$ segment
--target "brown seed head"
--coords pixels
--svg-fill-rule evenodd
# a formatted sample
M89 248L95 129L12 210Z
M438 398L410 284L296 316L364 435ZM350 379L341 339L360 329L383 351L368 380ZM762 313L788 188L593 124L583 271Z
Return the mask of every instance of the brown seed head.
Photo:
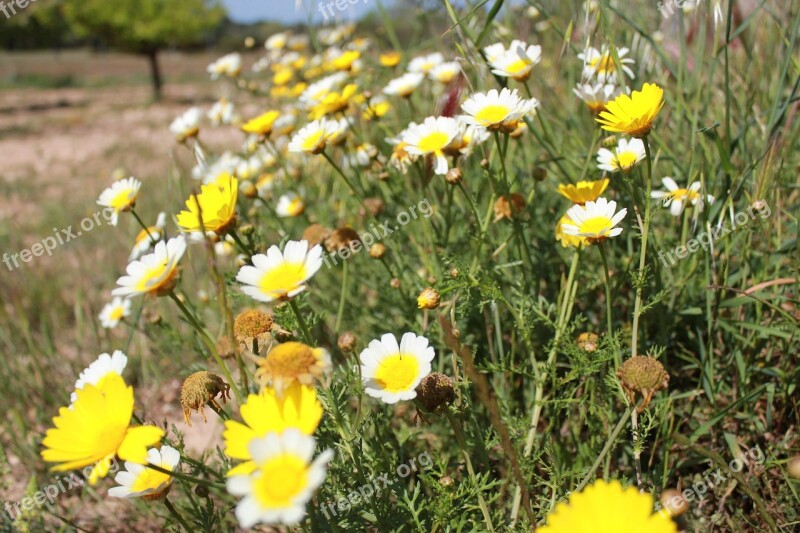
M617 373L630 402L635 405L637 393L642 395L643 399L642 407L637 408L639 412L643 411L656 392L668 386L669 376L660 361L648 356L633 356L624 362Z
M425 377L416 388L417 398L422 405L430 411L434 411L443 406L450 404L455 399L455 393L453 381L450 377L437 372L433 372Z
M205 404L211 404L219 410L221 409L215 398L220 394L224 404L230 397L230 386L218 376L207 371L199 371L192 374L184 380L181 390L180 402L183 409L184 417L187 424L191 427L190 415L192 411L199 412L203 417L204 423L207 422L204 410Z

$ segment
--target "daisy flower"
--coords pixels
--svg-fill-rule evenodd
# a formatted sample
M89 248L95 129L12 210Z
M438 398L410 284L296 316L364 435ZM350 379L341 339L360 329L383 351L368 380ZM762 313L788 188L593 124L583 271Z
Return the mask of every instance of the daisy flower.
M491 137L491 133L487 128L467 123L463 114L456 117L461 129L459 135L455 139L447 151L449 153L456 149L459 154L466 156L470 155L476 146L483 143Z
M498 76L512 78L518 81L525 81L530 75L533 68L541 59L541 46L529 45L522 41L514 40L509 47L489 62L492 69L492 73Z
M272 387L266 387L258 394L250 394L239 410L243 422L232 420L226 421L223 436L225 443L225 454L230 458L246 461L228 471L227 475L232 476L252 473L256 467L252 460L248 447L252 440L263 437L270 433L281 433L287 429L295 429L306 435L312 435L318 426L322 416L323 410L313 387L294 383L279 395Z
M123 318L130 316L131 310L131 304L130 300L114 297L112 301L104 306L99 315L99 319L103 328L110 329L115 328Z
M624 133L639 138L649 135L653 122L660 112L664 105L664 90L656 84L645 83L640 91L633 91L631 95L622 94L606 104L606 111L601 111L596 119L604 130L616 133Z
M433 80L443 84L449 83L459 75L462 70L460 64L455 61L450 62L445 62L435 66L428 73L428 77Z
M271 302L275 300L292 298L306 289L306 283L319 269L322 265L322 247L317 245L310 249L308 242L304 241L288 241L285 246L283 252L275 245L271 246L265 254L259 254L252 257L253 266L245 265L239 270L236 279L243 284L242 291L253 299L264 302Z
M350 71L361 56L361 52L355 50L341 52L336 58L331 61L331 65L334 69L344 71Z
M498 59L503 56L506 51L506 47L501 43L499 42L488 46L483 49L483 53L487 60L490 64L494 61Z
M378 155L377 147L368 143L364 143L353 148L353 154L348 157L347 162L352 167L367 167L371 164L373 159Z
M598 150L597 157L598 168L609 172L626 171L630 170L635 164L641 161L646 157L646 153L644 143L641 139L636 138L629 140L620 137L616 148L613 152L606 148L602 147Z
M82 389L88 384L100 387L104 381L108 376L113 375L121 376L127 364L127 357L121 350L115 350L111 356L106 353L100 354L97 359L81 372L74 386L75 392L72 393L70 401L74 403L77 399L77 391ZM124 301L130 303L128 299Z
M513 131L519 122L539 104L535 99L527 100L520 97L516 89L512 91L504 87L499 93L495 88L486 93L475 93L462 104L462 110L467 114L462 118L465 123L487 128L494 131L500 130L508 132Z
M385 67L392 68L398 65L401 59L401 53L394 51L389 52L380 54L379 57L379 63Z
M303 105L307 107L311 107L317 104L330 92L341 86L347 79L347 75L341 71L321 79L307 87L300 96L300 100Z
M218 234L223 234L234 226L236 221L236 203L238 196L238 180L230 175L223 175L214 183L202 185L200 194L190 196L185 203L188 210L181 211L177 216L177 222L183 231L190 232L214 232Z
M114 479L119 486L109 489L108 496L119 498L128 498L143 497L147 500L154 500L165 496L173 480L172 476L140 464L125 462L125 470L117 473ZM180 454L178 450L166 445L159 449L153 448L148 450L146 459L148 464L154 465L164 470L174 471L180 462Z
M585 52L578 54L578 59L582 60L584 64L582 75L584 79L589 80L595 79L599 82L604 84L609 82L622 81L618 78L617 65L614 60L609 49L605 47L600 51L593 47L589 47ZM628 65L635 63L632 58L626 57L630 49L622 47L617 49L617 54L620 61L622 70L628 78L634 78L634 73Z
M578 98L581 99L591 112L595 115L606 110L606 104L621 94L627 92L626 88L612 84L594 83L596 84L584 83L578 85L572 90Z
M658 199L663 199L663 203L664 207L669 207L670 211L673 216L680 216L687 205L698 206L701 211L705 202L712 205L715 199L712 195L707 195L704 203L701 192L701 183L698 181L693 182L688 188L680 188L674 180L670 177L664 177L661 182L667 191L655 191L651 192L651 198Z
M239 53L230 53L218 59L214 62L207 66L207 70L212 80L216 80L222 76L236 77L241 73L242 65L242 59Z
M244 132L262 136L269 137L272 132L274 123L281 115L280 111L270 110L248 121L241 126L241 128Z
M589 201L595 201L606 189L609 183L609 179L605 178L600 180L592 181L579 181L576 185L568 184L560 184L557 189L560 194L570 200L575 204L582 205Z
M169 128L178 142L185 142L188 138L195 137L199 133L202 116L202 110L197 107L192 107L179 116L170 124Z
M207 113L207 117L212 125L217 126L224 124L231 124L235 118L235 109L233 104L225 98L223 97L214 104Z
M276 207L276 212L279 217L293 217L301 215L305 209L305 205L301 196L295 193L288 193L281 196Z
M186 241L182 235L171 239L167 242L161 241L156 244L153 253L146 255L139 260L135 260L129 263L126 276L120 277L117 281L118 287L111 292L113 296L131 297L144 294L150 294L161 295L169 293L174 287L177 282L179 273L178 264L186 249Z
M158 216L156 224L140 231L135 238L133 247L129 257L129 261L136 259L145 253L149 252L154 245L164 237L163 232L166 222L166 214L162 211Z
M101 193L96 203L101 206L113 208L113 212L111 216L110 225L117 226L119 213L127 211L134 207L141 187L141 182L133 177L129 177L115 182Z
M281 50L286 47L288 42L289 36L288 32L281 32L271 35L265 42L265 48L268 50Z
M418 73L427 74L432 71L433 68L443 63L444 63L444 56L440 53L436 52L431 54L417 57L411 60L408 67L408 71L412 73Z
M609 482L599 480L580 492L572 493L567 501L558 503L554 509L547 517L545 525L538 530L542 533L595 533L601 531L607 531L617 533L677 533L678 529L667 513L653 513L653 497L648 493L639 491L634 487L623 488L620 482L616 480Z
M343 112L347 109L351 102L357 95L358 86L355 84L348 84L340 91L331 91L326 94L319 103L313 106L309 114L311 119L319 119L329 115Z
M556 230L555 234L556 238L561 244L564 247L572 247L577 248L588 244L588 240L584 237L570 235L564 232L564 225L568 224L570 225L574 225L574 223L566 213L559 220L556 226Z
M283 395L284 391L294 383L299 383L305 385L311 385L331 370L332 365L329 352L323 348L313 348L303 343L291 341L279 344L273 347L267 354L265 358L259 360L257 369L255 373L256 380L264 387L272 387L279 396Z
M448 117L427 117L422 124L410 126L401 140L408 145L404 148L408 153L423 156L431 155L436 158L435 172L438 176L446 174L448 169L448 162L444 152L460 132L460 125L455 119Z
M435 355L434 349L430 346L427 338L408 332L402 336L399 346L395 336L390 333L384 334L380 340L372 340L367 347L360 353L361 373L366 393L370 396L379 399L388 404L393 404L401 400L411 400L417 396L416 388L424 377L431 373L431 362Z
M293 137L288 146L288 151L296 153L307 153L318 154L325 150L328 141L333 134L334 127L338 127L338 122L323 119L313 121L302 128Z
M241 527L247 529L258 523L294 525L300 522L305 515L305 506L324 480L327 465L333 457L333 452L327 449L312 461L316 443L314 439L293 428L280 433L270 433L261 438L253 439L248 448L257 469L250 474L233 476L227 480L227 489L230 494L243 497L236 507L235 513Z
M407 98L416 90L424 78L424 74L420 73L410 72L404 74L401 76L390 81L383 90L383 93L389 95L395 95Z
M565 234L587 238L590 242L598 242L619 235L623 229L615 227L627 215L627 208L616 212L616 201L607 201L603 196L596 201L588 201L585 206L575 205L566 213L573 222L570 224L566 223L562 225L562 230Z
M362 113L362 118L368 121L380 118L386 115L392 108L391 104L382 96L377 96L368 101L366 109Z
M117 456L126 461L143 465L147 459L147 448L157 443L165 434L160 428L153 426L130 426L134 403L133 388L127 385L119 375L110 374L97 385L88 384L77 392L77 398L71 408L62 407L53 419L54 428L48 429L42 442L44 449L40 454L45 462L58 463L50 470L61 472L94 465L88 480L91 486L108 474L112 460Z

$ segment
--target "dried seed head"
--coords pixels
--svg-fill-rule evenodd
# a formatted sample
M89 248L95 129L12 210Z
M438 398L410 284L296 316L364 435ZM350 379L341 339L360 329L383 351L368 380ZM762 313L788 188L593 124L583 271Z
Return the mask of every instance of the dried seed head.
M385 204L383 200L375 197L369 198L364 198L363 205L367 212L369 212L373 216L378 216L384 212Z
M689 505L678 490L669 488L663 491L659 499L663 509L666 509L670 516L677 517L683 515L688 509Z
M526 201L522 195L515 193L513 193L508 196L501 196L495 203L494 208L495 217L494 222L497 222L505 218L507 219L518 218L525 207Z
M668 386L669 376L660 361L648 356L633 356L624 362L617 373L617 376L620 380L631 404L636 404L636 393L641 394L643 398L642 406L638 408L639 413L644 410L656 392Z
M428 287L423 290L420 294L417 299L418 307L421 309L435 309L439 306L440 300L440 295L438 291L432 287Z
M395 289L399 289L401 286L401 282L399 278L392 278L390 281L390 286Z
M190 415L193 410L199 413L203 416L204 423L207 422L204 410L205 404L212 404L217 410L221 410L221 408L215 399L220 394L224 404L230 397L230 386L218 376L207 371L199 371L192 374L184 380L181 390L180 401L183 411L185 422L191 427Z
M274 346L269 352L265 358L259 360L257 369L255 373L256 380L263 386L272 386L278 394L282 394L283 390L295 382L307 385L312 385L315 379L319 379L330 370L332 364L329 353L324 348L313 348L301 342L291 341Z
M306 240L309 244L309 248L324 242L331 236L331 230L317 223L314 223L305 229L302 235L302 240Z
M360 243L360 237L356 231L349 227L344 227L334 230L331 234L325 241L324 247L331 253L350 248L356 243Z
M449 487L453 485L454 481L452 477L448 476L443 477L439 479L439 484L443 487Z
M457 167L455 167L448 170L445 176L445 180L448 184L455 185L459 184L463 178L463 173L461 169Z
M453 381L450 377L437 372L433 372L425 377L416 388L417 398L422 405L430 411L434 411L443 406L450 404L455 399L455 393Z
M452 268L449 273L449 274L452 279L456 279L459 275L459 270L456 268Z
M612 135L605 137L601 142L604 147L608 148L612 148L616 146L617 144L617 137L613 135Z
M255 309L248 309L236 316L234 323L234 335L237 342L248 344L252 344L253 339L258 340L261 344L270 332L273 324L272 316L262 311Z
M597 334L590 332L582 332L576 339L576 343L579 348L584 351L591 353L596 351L599 345L599 337Z
M381 243L375 243L370 247L369 254L373 259L381 259L385 254L386 250L386 246Z
M539 182L543 181L548 175L547 169L537 166L532 169L531 174L532 178L536 181Z
M252 224L245 224L238 228L238 232L242 235L247 236L253 235L255 232L255 226Z
M338 346L341 351L346 353L354 351L357 343L357 339L354 333L348 331L340 335L337 342Z

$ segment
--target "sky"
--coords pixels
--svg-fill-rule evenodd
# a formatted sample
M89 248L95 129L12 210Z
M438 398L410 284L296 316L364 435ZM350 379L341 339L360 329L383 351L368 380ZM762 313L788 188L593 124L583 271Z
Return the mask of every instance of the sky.
M321 23L327 21L322 13L319 6L323 4L323 8L333 1L333 15L325 8L329 20L334 20L334 16L343 21L355 20L377 7L377 0L339 0L339 5L346 4L345 10L337 10L335 0L302 0L300 9L296 9L296 0L222 0L232 20L239 23L248 23L266 20L275 20L285 23L307 22L310 12L314 23ZM380 0L384 6L390 6L395 0Z

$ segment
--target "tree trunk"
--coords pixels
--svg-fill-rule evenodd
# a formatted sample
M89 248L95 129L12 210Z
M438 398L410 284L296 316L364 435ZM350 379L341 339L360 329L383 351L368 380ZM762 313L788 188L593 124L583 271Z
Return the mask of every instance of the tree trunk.
M157 54L158 54L157 49L146 53L150 66L152 87L154 100L159 100L161 96L162 81Z

